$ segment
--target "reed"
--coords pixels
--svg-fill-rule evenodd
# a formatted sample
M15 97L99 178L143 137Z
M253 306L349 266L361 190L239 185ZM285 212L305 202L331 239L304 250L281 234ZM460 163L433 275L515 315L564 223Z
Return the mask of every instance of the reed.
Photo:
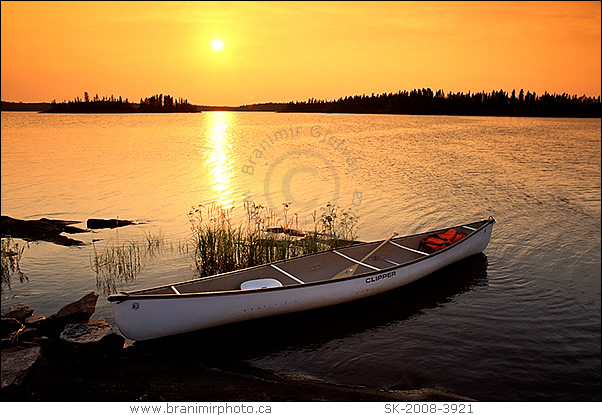
M234 206L226 206L216 203L194 207L188 214L193 238L184 242L180 240L175 243L166 239L162 233L144 233L143 241L130 241L122 243L108 243L103 250L98 250L95 242L90 257L90 266L96 275L97 287L107 293L117 292L118 285L134 281L147 261L163 255L176 255L187 256L192 252L194 264L199 277L203 277L232 271L348 245L354 243L357 218L348 211L342 211L330 203L321 209L321 213L313 211L313 231L303 231L299 229L298 215L289 213L290 203L284 203L282 208L284 220L271 209L248 201L243 204L246 220L236 226L232 224Z
M91 266L96 275L97 284L97 288L102 288L104 293L113 293L117 291L117 282L133 282L142 268L142 251L139 243L135 241L131 241L117 246L111 245L107 245L103 251L99 253L96 248L96 244L93 244L93 255L90 256Z
M331 249L349 245L355 241L357 236L357 227L358 217L349 209L341 211L339 207L329 203L325 207L321 208L321 215L318 222L322 227L322 235L326 237L329 245Z
M194 257L196 268L200 277L218 274L272 262L352 244L355 240L357 219L349 210L339 214L339 208L329 203L319 216L316 211L312 216L314 221L314 232L301 231L298 227L298 215L289 213L290 203L283 203L284 221L271 209L247 200L244 206L247 219L245 223L234 226L232 221L234 206L225 207L218 203L194 207L189 213L189 218L193 235Z
M10 237L1 238L0 244L1 248L1 254L0 258L1 266L1 280L0 289L4 289L5 286L10 289L12 276L14 274L18 274L20 282L24 282L28 281L28 277L20 270L20 261L22 258L25 248L29 246L29 244L24 245L20 245Z

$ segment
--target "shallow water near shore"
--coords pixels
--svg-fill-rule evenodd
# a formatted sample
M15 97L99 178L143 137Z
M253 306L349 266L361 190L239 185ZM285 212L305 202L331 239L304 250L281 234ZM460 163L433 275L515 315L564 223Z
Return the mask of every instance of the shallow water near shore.
M179 248L191 235L187 214L192 206L217 201L235 206L233 222L244 221L243 200L250 199L283 213L282 202L292 202L287 218L294 216L300 228L313 229L312 214L331 201L359 216L359 240L381 240L395 230L404 235L495 216L496 221L491 242L484 253L460 262L407 287L380 296L340 306L163 339L151 346L162 352L198 348L204 359L237 359L258 368L319 378L334 383L389 389L437 388L480 400L511 401L599 401L601 360L600 119L580 119L247 113L155 114L43 114L2 112L2 214L21 219L45 218L83 221L90 217L132 219L145 224L70 236L87 244L81 247L64 247L45 242L30 243L19 265L29 281L21 283L16 276L2 289L2 307L21 302L32 305L36 314L49 315L93 290L100 294L96 315L114 323L104 286L90 266L94 252L134 240L144 244L146 234L162 235L163 250L143 257L141 269L132 281L113 281L121 291L196 278L191 253Z

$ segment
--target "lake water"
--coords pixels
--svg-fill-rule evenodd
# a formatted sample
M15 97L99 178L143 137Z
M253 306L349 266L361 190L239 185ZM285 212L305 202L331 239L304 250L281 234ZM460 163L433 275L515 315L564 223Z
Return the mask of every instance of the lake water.
M21 219L49 218L84 221L88 218L137 219L145 224L71 236L86 243L80 247L66 247L45 242L29 243L20 266L28 281L21 283L16 275L2 289L2 307L22 301L32 306L37 314L48 315L93 290L101 294L95 315L114 323L102 281L90 267L94 252L159 234L166 247L158 254L145 256L134 281L116 281L118 290L142 288L196 277L193 260L181 247L190 236L188 216L191 207L216 201L235 205L233 221L244 221L243 200L249 199L282 213L283 202L292 202L287 218L294 216L300 228L313 228L312 214L331 201L359 217L358 240L382 239L394 231L405 234L492 217L497 221L490 244L484 253L445 269L417 283L377 297L337 307L197 333L213 352L265 369L319 378L335 383L393 389L436 387L480 400L521 401L600 401L601 360L601 189L601 119L576 119L314 114L241 113L80 115L2 112L1 214ZM179 337L166 342L177 351Z

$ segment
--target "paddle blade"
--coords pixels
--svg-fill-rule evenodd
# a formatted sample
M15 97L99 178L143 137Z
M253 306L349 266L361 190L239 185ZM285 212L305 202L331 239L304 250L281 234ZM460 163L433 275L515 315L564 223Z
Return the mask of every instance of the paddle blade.
M357 264L345 269L337 274L333 277L330 279L338 279L350 276L354 274L357 269L359 265L360 264Z

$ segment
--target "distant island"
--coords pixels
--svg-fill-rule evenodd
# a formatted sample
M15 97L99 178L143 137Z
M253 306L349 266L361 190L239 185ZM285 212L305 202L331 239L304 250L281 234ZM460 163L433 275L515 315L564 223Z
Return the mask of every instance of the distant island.
M132 103L120 96L117 98L113 96L100 98L97 93L92 99L86 91L83 100L78 97L72 101L58 103L54 101L50 104L50 108L41 112L50 113L154 113L177 112L197 112L197 106L191 104L185 99L181 98L175 99L169 95L157 94L150 97L141 98L139 103Z
M602 111L600 96L596 98L574 95L545 93L540 96L533 92L521 90L517 93L514 89L510 94L500 89L499 91L471 93L444 93L443 89L435 92L428 88L392 93L350 96L331 101L311 99L304 102L290 102L280 111L287 112L353 113L386 114L441 115L553 117L569 117L600 118Z
M121 97L90 97L86 92L83 99L77 98L72 101L57 103L15 103L1 101L1 111L35 111L47 113L156 113L179 112L228 111L243 111L341 113L435 115L494 116L600 118L602 114L601 96L593 97L564 94L550 94L546 92L542 95L521 89L518 93L514 90L510 93L503 90L488 92L446 93L441 89L435 92L428 88L393 93L347 96L331 101L312 98L306 101L293 101L286 103L263 103L235 106L217 106L195 105L182 98L175 99L169 95L158 94L140 99L139 103L132 103Z
M139 103L132 103L121 97L116 98L113 96L100 98L97 94L92 100L85 92L83 100L78 97L72 101L44 103L29 103L1 101L1 111L27 112L56 113L151 113L184 112L223 111L250 111L279 112L288 105L284 103L265 103L235 106L212 106L191 104L185 99L180 98L175 99L168 95L159 94L141 99Z
M50 103L33 103L11 102L1 101L0 106L0 110L3 111L31 112L42 112L48 110L50 107Z

